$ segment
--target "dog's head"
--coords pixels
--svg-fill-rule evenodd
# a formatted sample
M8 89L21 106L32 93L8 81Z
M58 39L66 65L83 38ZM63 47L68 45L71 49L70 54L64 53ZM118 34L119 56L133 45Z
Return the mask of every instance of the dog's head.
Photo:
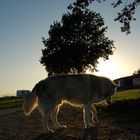
M118 85L114 83L113 82L113 86L111 95L104 100L109 104L111 104L112 99L111 101L112 96L116 93L116 92Z

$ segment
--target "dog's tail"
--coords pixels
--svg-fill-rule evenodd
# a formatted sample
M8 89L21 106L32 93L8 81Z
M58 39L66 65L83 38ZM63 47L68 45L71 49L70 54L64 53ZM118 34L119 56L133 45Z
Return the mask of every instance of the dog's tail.
M33 110L38 106L38 97L35 91L33 90L31 93L24 97L24 101L23 106L24 114L26 115L30 115Z

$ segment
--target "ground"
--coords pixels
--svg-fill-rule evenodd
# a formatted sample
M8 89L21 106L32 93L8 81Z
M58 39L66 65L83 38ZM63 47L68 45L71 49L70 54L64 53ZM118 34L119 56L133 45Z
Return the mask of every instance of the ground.
M92 128L88 129L84 129L84 125L82 117L82 111L81 109L77 109L70 106L66 105L62 108L58 116L59 122L62 124L68 125L66 129L56 130L55 128L55 133L51 135L44 135L43 132L43 127L41 121L41 116L38 110L35 110L29 117L25 116L20 108L13 109L6 112L0 111L0 140L140 140L140 99L136 99L138 100L122 101L118 101L114 103L111 105L104 107L97 107L98 116L100 121L98 125ZM50 126L52 126L51 123L50 121Z

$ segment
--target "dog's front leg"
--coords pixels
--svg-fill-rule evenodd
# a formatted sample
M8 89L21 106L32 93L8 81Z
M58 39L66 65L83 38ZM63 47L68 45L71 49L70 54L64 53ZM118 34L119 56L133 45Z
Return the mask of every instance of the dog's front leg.
M97 124L99 121L97 116L97 112L95 107L93 106L91 106L90 111L91 109L92 117L92 121Z
M42 121L44 128L45 133L53 133L54 131L50 129L49 130L48 123L49 121L52 113L55 107L55 104L47 100L43 100L42 98L42 100L40 99L39 105L39 109L42 115Z
M42 119L42 121L44 128L45 134L52 133L54 133L54 131L48 128L49 115L47 114L48 115L44 115Z

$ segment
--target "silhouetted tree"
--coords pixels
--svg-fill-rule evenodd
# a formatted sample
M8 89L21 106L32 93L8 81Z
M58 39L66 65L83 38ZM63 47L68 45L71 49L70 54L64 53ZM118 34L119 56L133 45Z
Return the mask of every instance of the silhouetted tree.
M113 54L113 49L115 48L112 40L109 40L109 38L105 36L106 31L107 27L104 26L104 21L100 14L93 11L91 11L85 6L80 4L80 5L73 3L68 7L69 11L70 12L68 12L62 16L61 22L55 21L50 27L49 34L49 38L45 39L43 36L42 41L45 47L42 51L42 56L40 62L45 66L47 71L52 74L69 73L78 73L85 72L88 68L88 70L92 71L96 70L96 67L98 63L98 58L102 58L106 60L110 57L108 56Z
M136 13L136 9L140 4L140 0L129 0L131 1L125 0L114 0L114 3L112 0L112 6L115 8L119 6L121 7L122 5L122 8L120 12L118 14L117 12L117 17L113 20L118 21L122 24L121 29L122 32L126 32L126 34L129 34L130 33L131 23L132 21L137 20L134 17L135 11ZM75 4L80 5L84 6L82 7L88 6L91 2L96 1L100 2L104 1L108 1L106 0L76 0Z
M133 76L140 76L140 67L138 70L134 71Z

